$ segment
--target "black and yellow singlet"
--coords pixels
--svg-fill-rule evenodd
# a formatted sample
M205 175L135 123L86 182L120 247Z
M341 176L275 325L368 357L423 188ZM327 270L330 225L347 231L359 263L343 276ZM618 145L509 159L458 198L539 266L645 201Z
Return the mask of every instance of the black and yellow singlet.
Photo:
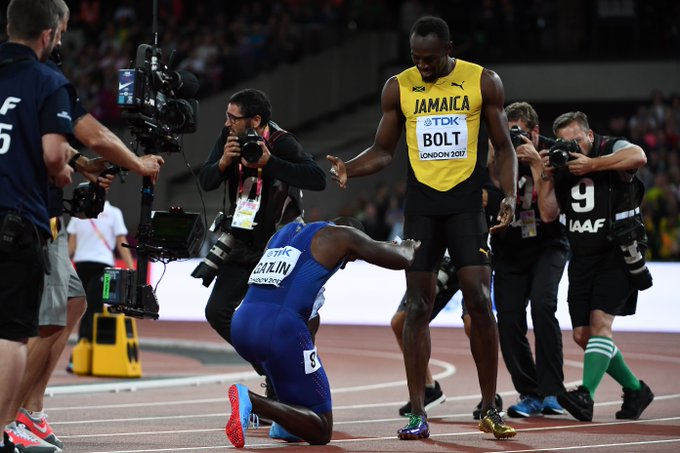
M424 82L416 67L408 68L396 76L399 85L401 110L405 118L405 128L409 162L409 192L421 192L407 195L407 212L429 213L428 204L438 213L448 213L466 210L475 205L482 193L474 194L478 186L472 177L478 162L478 145L482 105L481 82L483 67L457 58L453 71L431 83ZM475 195L473 200L460 200L470 194Z

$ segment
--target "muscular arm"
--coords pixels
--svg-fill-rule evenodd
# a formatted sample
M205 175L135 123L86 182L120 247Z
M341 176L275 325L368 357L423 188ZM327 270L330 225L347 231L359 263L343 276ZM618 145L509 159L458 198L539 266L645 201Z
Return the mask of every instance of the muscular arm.
M629 143L629 144L613 153L591 158L583 154L577 153L570 153L574 159L568 162L569 171L573 174L578 175L599 171L627 171L636 170L645 165L647 161L646 156L642 148L635 144Z
M122 140L90 114L85 114L75 123L74 130L74 134L79 141L105 159L122 167L130 170L142 176L156 176L163 162L162 157L150 155L141 158L128 149Z
M487 126L492 144L494 149L498 172L497 176L505 197L501 204L498 218L501 223L489 231L494 232L507 226L513 220L516 198L517 162L515 151L512 145L509 133L507 118L503 108L504 100L504 90L501 80L495 72L485 69L481 78L481 88L483 100L482 114Z
M344 260L362 259L372 264L390 269L407 269L413 261L415 251L420 243L409 240L405 240L399 243L375 241L361 231L354 228L343 226L329 226L320 230L313 239L311 248L313 257L321 264L328 268L335 267Z

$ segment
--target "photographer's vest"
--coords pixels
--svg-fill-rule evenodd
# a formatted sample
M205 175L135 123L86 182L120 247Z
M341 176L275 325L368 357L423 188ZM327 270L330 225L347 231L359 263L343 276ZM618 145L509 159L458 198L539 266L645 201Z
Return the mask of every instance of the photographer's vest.
M556 175L555 188L561 211L565 214L567 223L567 234L574 253L578 255L591 255L598 254L614 245L611 240L612 221L639 215L639 206L644 190L642 183L635 175L630 182L622 180L618 171L593 172L579 177L565 171ZM614 143L622 138L595 135L593 147L588 157L592 158L612 154Z
M481 80L483 68L478 65L457 59L453 71L432 83L424 82L417 68L411 67L396 76L399 86L401 110L405 119L405 129L409 163L409 175L406 208L407 214L448 214L476 208L481 198L481 182L472 178L478 161L478 143L482 105Z

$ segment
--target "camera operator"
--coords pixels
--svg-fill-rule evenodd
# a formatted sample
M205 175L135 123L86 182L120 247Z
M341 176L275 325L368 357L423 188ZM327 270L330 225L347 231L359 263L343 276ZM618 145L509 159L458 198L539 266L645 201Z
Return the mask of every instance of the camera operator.
M50 231L47 209L48 177L54 177L63 172L62 182L70 182L70 172L67 167L68 145L66 137L72 133L71 109L68 90L69 82L62 76L42 65L61 38L60 11L52 0L35 1L12 0L7 9L9 42L0 45L0 364L0 426L4 428L0 442L0 451L15 451L15 446L21 442L23 448L41 443L37 440L26 440L28 433L13 422L20 403L16 390L26 371L27 339L38 334L38 316L44 276L50 267L43 250Z
M491 237L494 278L493 282L501 351L515 389L519 394L518 402L508 407L507 413L510 417L521 418L542 415L558 415L564 413L555 396L564 390L562 339L559 323L556 317L558 288L566 263L568 247L564 226L557 220L547 223L540 220L539 198L546 195L545 191L537 191L536 182L544 169L539 151L545 154L552 141L539 135L539 118L533 107L525 102L515 102L505 108L511 135L518 159L518 170L516 218L509 228ZM535 360L527 336L527 306L530 300L535 341ZM498 172L492 148L489 154L489 167L492 175Z
M109 165L107 160L155 180L163 162L162 157L152 155L140 157L129 150L119 138L87 112L76 97L76 93L71 86L69 102L73 126L73 134L76 139L105 158L89 159L69 146L69 165L54 178L57 184L49 186L48 209L52 239L47 246L47 252L51 265L51 273L45 279L39 318L39 336L29 340L29 349L26 373L16 392L20 403L20 409L16 416L18 422L27 427L29 431L40 439L61 449L64 445L53 432L43 411L43 399L49 379L72 331L85 311L87 306L83 286L69 258L64 219L62 180L73 171L78 171L89 181L98 183L101 187L108 188L114 176L98 177L100 173ZM66 32L70 12L63 0L53 0L59 10L60 20L60 33ZM52 59L46 62L52 73L62 76L59 66L60 56L60 41L58 40L52 52Z
M230 229L235 241L230 252L223 261L218 263L217 278L205 309L206 318L210 324L228 343L232 343L230 333L232 315L247 291L249 276L264 250L268 240L278 227L298 218L303 214L301 189L312 190L324 190L326 182L323 171L292 134L286 132L271 120L271 103L264 92L253 89L244 89L232 95L228 102L224 126L199 174L202 188L207 191L217 189L224 181L231 204L229 212L233 218ZM243 157L239 137L244 144L250 142L250 152L254 141L261 151L261 156L251 163ZM252 136L254 131L258 137L245 138L247 132Z
M543 182L548 193L540 209L542 221L555 221L561 212L566 216L568 237L573 254L568 267L569 280L568 301L574 340L584 351L583 384L576 389L558 395L558 401L579 421L593 421L593 396L606 371L623 387L623 405L616 415L616 419L637 419L654 398L650 388L631 372L613 340L612 327L615 317L635 314L638 290L652 286L651 277L642 257L646 236L638 208L643 194L643 186L635 174L647 162L644 151L624 138L597 135L590 129L587 117L584 113L577 111L560 115L553 123L553 131L559 139L575 142L581 152L569 152L570 159L562 170L556 170L548 158Z

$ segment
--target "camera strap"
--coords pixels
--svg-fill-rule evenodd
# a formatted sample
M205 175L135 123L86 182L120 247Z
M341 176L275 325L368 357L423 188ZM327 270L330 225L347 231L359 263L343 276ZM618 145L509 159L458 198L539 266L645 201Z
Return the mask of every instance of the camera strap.
M239 164L239 182L237 203L235 209L232 220L232 227L250 230L253 230L256 224L255 217L260 207L261 201L262 183L262 169L258 167L258 172L256 182L256 191L254 199L249 197L252 190L252 176L244 181L245 176L243 171L242 164Z

